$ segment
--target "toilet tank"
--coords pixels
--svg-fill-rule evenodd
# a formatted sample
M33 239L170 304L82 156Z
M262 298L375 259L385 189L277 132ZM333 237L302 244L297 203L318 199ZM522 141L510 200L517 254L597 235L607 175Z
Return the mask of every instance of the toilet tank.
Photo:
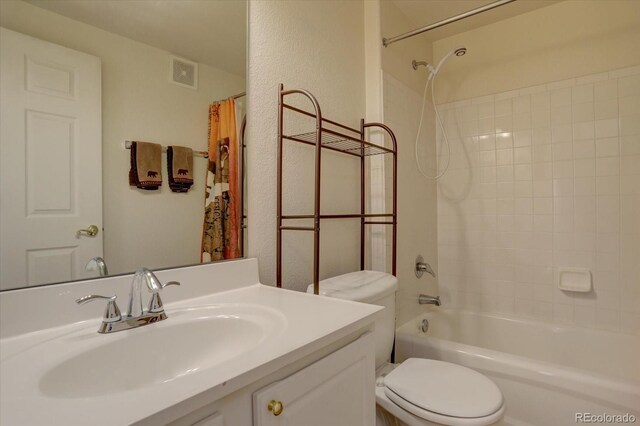
M330 278L320 281L320 294L325 296L382 306L386 308L376 316L374 333L376 350L376 368L380 367L389 361L393 345L395 332L395 296L398 285L397 278L389 274L376 271L358 271ZM313 283L307 289L307 293L313 293Z

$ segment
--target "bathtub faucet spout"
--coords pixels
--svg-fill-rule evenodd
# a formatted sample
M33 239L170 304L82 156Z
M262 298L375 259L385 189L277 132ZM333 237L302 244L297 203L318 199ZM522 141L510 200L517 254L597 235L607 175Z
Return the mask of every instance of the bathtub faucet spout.
M420 294L418 300L419 304L432 304L437 306L441 306L440 296L436 296L436 297L423 294Z

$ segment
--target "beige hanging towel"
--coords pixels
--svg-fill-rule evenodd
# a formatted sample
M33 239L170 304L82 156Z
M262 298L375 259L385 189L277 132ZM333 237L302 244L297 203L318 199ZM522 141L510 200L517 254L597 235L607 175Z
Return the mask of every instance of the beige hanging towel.
M161 186L162 182L161 166L162 146L158 144L145 142L134 141L131 145L131 168L129 174L129 185L145 190L156 190Z
M169 146L167 149L167 161L169 185L172 191L180 193L187 192L193 184L193 152L191 148L179 146Z

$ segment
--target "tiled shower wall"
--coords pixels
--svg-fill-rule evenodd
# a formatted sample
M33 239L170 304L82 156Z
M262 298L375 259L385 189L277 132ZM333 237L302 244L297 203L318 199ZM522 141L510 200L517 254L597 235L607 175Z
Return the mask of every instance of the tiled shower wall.
M640 66L440 105L442 117L451 148L451 163L448 172L438 183L438 247L440 292L445 305L474 310L586 327L640 333L640 70ZM593 291L589 293L569 293L557 289L558 267L580 267L589 269L593 277ZM442 132L437 128L438 154L446 157L447 149L442 143Z

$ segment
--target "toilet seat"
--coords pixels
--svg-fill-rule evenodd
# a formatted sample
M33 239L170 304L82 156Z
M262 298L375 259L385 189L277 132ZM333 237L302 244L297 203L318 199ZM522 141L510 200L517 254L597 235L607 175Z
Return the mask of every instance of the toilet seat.
M501 391L490 379L471 369L455 364L436 360L412 358L405 361L384 377L384 396L400 409L427 421L448 425L488 425L499 421L504 412L504 405Z

